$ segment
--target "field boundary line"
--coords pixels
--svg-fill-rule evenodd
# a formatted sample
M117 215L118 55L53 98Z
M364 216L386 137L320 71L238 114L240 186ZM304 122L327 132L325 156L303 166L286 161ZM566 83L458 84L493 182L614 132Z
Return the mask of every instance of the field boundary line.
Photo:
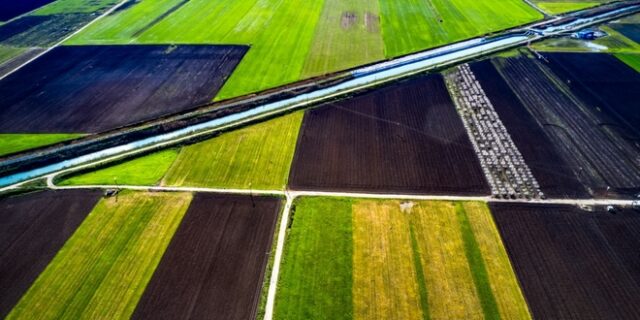
M102 14L89 22L71 34L67 36L61 40L30 59L1 76L0 75L0 80L2 80L20 69L30 63L62 44L74 36L81 32L94 23L106 16L110 14L130 0L122 0L122 1L113 6Z
M58 186L53 181L55 174L47 176L47 187L54 190L93 189L110 189L133 190L156 192L190 192L213 193L245 195L267 195L284 196L293 200L299 197L338 197L360 199L377 199L400 200L431 201L473 201L501 203L540 204L556 204L594 206L604 206L608 205L629 206L638 205L638 200L628 199L561 198L543 199L504 199L494 198L488 195L481 195L477 196L469 195L432 195L384 193L380 192L376 193L356 192L297 190L271 190L193 187L167 186L121 185L92 185Z
M289 215L292 207L292 203L296 196L285 191L286 200L279 228L276 248L272 271L270 278L265 311L264 320L272 320L275 306L275 301L279 276L279 271L282 259L287 228L289 221Z

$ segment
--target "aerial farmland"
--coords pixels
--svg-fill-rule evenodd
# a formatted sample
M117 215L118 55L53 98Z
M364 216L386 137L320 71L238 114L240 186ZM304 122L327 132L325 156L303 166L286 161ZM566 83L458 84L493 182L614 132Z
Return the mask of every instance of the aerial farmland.
M13 319L640 319L640 135L640 0L573 0L346 0L297 1L287 0L30 0L0 3L0 318Z

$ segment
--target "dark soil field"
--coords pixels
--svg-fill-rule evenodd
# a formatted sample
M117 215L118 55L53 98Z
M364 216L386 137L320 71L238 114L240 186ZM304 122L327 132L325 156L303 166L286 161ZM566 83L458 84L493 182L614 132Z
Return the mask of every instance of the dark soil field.
M550 64L525 57L513 57L515 58L493 60L502 75L528 111L551 139L565 161L571 164L580 180L587 187L597 196L632 195L640 190L640 147L620 131L606 124L613 123L602 110L607 110L606 106L590 104L594 100L582 100L574 92L576 80L571 80L567 88L567 82L556 77L547 66L555 66L554 61ZM633 100L632 96L628 94L627 98ZM623 91L619 95L627 95ZM581 81L589 81L581 78Z
M534 318L541 319L640 319L640 256L637 251L640 246L640 213L632 210L620 211L614 215L601 210L589 212L571 206L493 203L490 207Z
M182 222L145 291L134 314L134 319L251 319L255 317L260 291L281 201L277 198L196 194Z
M31 11L54 1L55 0L17 0L19 1L11 0L0 0L0 21L7 21L15 17L20 15Z
M544 55L552 62L548 65L560 79L569 84L572 91L577 95L602 118L603 123L616 127L625 135L636 140L640 139L640 112L638 112L638 92L640 92L640 74L614 56L606 54L584 53L579 54L573 53L548 53Z
M297 190L311 189L318 190L399 192L421 194L486 194L490 192L477 158L461 121L450 98L441 75L426 76L380 88L347 100L329 104L307 111L304 118L290 175L290 186Z
M611 27L615 30L619 32L626 37L636 42L636 43L640 43L640 24L612 24Z
M242 46L160 45L124 45L120 46L67 46L59 47L0 81L0 128L0 132L15 133L74 132L87 133L98 132L185 110L210 101L248 49Z
M27 290L92 209L101 195L101 191L75 191L46 191L15 196L0 199L0 318L4 318Z
M548 196L553 198L572 197L588 197L589 195L573 171L579 170L564 161L543 129L527 111L489 60L471 64L471 68L480 84L493 105L501 120L508 130L509 134L524 158L544 193Z

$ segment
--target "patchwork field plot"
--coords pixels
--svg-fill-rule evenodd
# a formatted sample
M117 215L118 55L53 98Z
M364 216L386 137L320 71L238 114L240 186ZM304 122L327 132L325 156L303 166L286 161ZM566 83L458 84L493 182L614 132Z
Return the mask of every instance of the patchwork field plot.
M425 193L488 194L489 190L468 137L440 75L430 75L389 86L346 100L309 110L305 114L289 180L292 189L320 189L354 191L394 191L414 193Z
M172 43L231 44L251 44L251 49L218 95L218 99L228 98L277 86L312 76L326 73L368 62L421 50L542 18L540 14L519 0L493 1L444 0L420 1L394 1L388 0L372 1L354 0L342 1L332 0L299 2L274 0L209 1L201 0L164 0L160 1L142 0L119 12L100 21L69 41L74 44ZM500 12L510 12L509 18Z
M15 196L0 200L0 317L4 318L54 257L58 251L92 209L98 200L100 191L46 191Z
M637 248L640 244L640 216L635 211L623 211L613 215L601 210L589 212L568 206L554 206L503 204L491 204L492 212L534 317L544 319L637 319L640 315L637 307L640 302L640 258L637 254Z
M275 319L311 318L369 319L376 318L395 319L490 318L527 319L531 316L486 205L478 203L414 202L344 199L302 198L295 203L295 211L286 244L276 302Z
M92 1L72 0L58 0L54 1L42 0L26 0L24 1L1 1L0 6L0 16L5 16L21 14L46 4L42 7L5 23L0 22L0 75L20 65L19 61L26 62L35 55L41 48L53 45L99 16L110 7L116 4L116 0L96 0Z
M611 194L634 194L640 187L640 165L637 161L640 150L634 142L637 138L637 130L627 124L634 121L632 101L613 96L625 96L631 100L627 90L638 90L640 75L614 57L607 55L603 62L611 64L611 68L603 69L592 67L595 61L603 61L595 56L593 60L583 61L582 73L573 73L569 79L562 75L559 80L548 67L540 62L523 57L494 60L500 72L527 110L544 130L565 161L570 164L574 172L591 193L600 196L609 196L607 189L611 187ZM557 59L565 54L548 54L551 62L548 66L555 71L565 71ZM582 54L570 54L566 59L581 59ZM586 83L592 86L585 90L582 83ZM587 99L579 99L574 93L581 97ZM600 74L601 78L596 78Z
M25 0L23 1L4 1L0 2L0 21L6 21L25 13L33 10L54 1L55 0Z
M59 47L0 81L1 108L0 115L5 120L0 125L0 131L8 133L79 132L98 132L187 109L210 101L246 51L246 47L234 46L180 46L151 45L147 46L103 46Z
M582 185L574 172L579 170L562 158L560 154L544 130L529 113L511 90L506 82L500 75L489 60L486 60L471 64L472 71L488 97L524 159L545 194L551 197L587 197L588 193Z
M66 185L88 185L105 184L110 185L115 183L123 185L157 185L201 187L271 189L282 190L286 184L303 113L299 112L229 132L202 142L182 147L178 150L166 150L104 168L97 168L92 172L83 172L63 179L59 184Z
M255 317L264 272L280 206L280 200L276 198L196 194L191 205L144 293L133 315L134 319L201 319L213 317L223 319L250 319Z
M132 313L137 303L189 205L191 194L173 193L131 193L123 192L118 196L101 200L63 247L9 314L7 319L106 318L128 318Z

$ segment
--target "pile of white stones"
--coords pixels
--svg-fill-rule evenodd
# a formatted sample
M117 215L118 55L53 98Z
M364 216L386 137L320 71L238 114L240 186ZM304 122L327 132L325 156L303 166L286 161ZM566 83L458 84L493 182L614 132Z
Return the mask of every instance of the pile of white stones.
M545 197L521 154L512 140L490 101L481 87L468 65L465 63L446 75L447 86L452 96L474 148L491 189L493 197L505 199L539 199Z

